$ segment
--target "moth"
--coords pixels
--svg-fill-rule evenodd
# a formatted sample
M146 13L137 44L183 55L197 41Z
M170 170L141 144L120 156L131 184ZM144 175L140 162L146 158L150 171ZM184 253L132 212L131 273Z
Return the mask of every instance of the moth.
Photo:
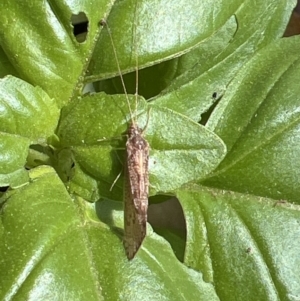
M116 50L111 33L106 21L102 20L100 24L107 27L108 34L110 38L120 78L122 83L126 98L131 118L127 133L126 152L126 157L124 178L124 233L123 242L127 258L130 260L133 259L140 247L146 235L147 212L148 206L149 184L149 174L148 167L150 146L146 139L143 136L143 130L139 128L136 121L134 120L133 115L119 63ZM136 56L136 108L137 106L138 84L138 61Z
M126 144L126 155L125 172L124 195L124 245L127 257L129 260L134 257L141 245L146 234L147 213L148 205L149 183L149 174L148 170L149 152L150 149L149 144L142 136L142 130L136 125L138 124L132 122L129 127L128 132L128 138Z

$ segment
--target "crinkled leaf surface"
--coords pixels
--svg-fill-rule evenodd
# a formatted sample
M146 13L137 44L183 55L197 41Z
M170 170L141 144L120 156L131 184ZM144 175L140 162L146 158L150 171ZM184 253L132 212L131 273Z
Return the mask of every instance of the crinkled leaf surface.
M216 167L224 155L224 144L210 130L216 131L226 142L231 153L235 148L230 142L236 135L225 128L221 130L216 126L221 120L223 110L221 104L212 117L206 130L190 120L165 108L157 108L158 103L183 113L193 120L198 120L201 114L222 95L236 71L260 48L281 36L295 1L227 1L180 1L175 4L164 1L138 1L139 7L132 1L52 1L35 3L6 1L0 3L1 22L0 33L2 75L11 72L33 84L41 86L48 95L45 99L53 108L52 97L60 108L71 99L73 103L64 108L58 132L60 140L53 144L58 160L53 165L59 170L72 159L71 152L75 155L75 169L73 177L69 171L64 175L69 181L67 188L89 200L98 200L102 194L117 200L122 196L122 184L116 183L110 195L109 188L122 168L125 138L120 140L120 134L126 132L129 116L124 97L116 96L104 100L98 94L82 98L79 91L86 81L116 75L116 66L106 29L98 26L100 18L107 19L119 56L122 72L127 72L136 68L135 53L139 54L139 66L144 67L163 62L145 71L146 77L140 79L141 86L148 84L146 89L149 99L165 88L165 93L155 98L155 105L147 105L141 100L138 112L138 124L143 128L150 119L144 133L151 146L151 193L171 190L184 183L204 177ZM218 299L267 300L297 300L299 293L298 282L298 207L271 207L270 202L249 197L245 208L245 197L213 190L213 195L223 196L221 205L216 208L210 193L190 187L177 193L183 205L188 226L188 241L185 262L195 270L189 269L179 263L169 245L150 230L136 258L130 262L126 260L118 228L123 224L122 219L114 218L114 210L104 211L102 201L91 204L77 197L72 198L53 170L44 167L30 170L32 182L6 194L1 198L0 291L3 300L76 300L139 300L214 300ZM34 130L35 121L13 111L12 115L24 121L20 130L23 134L16 145L14 133L4 132L1 167L15 160L8 172L23 172L25 150L31 142L40 143L53 133L58 117L50 125L41 111L37 112L38 130ZM250 69L249 83L253 84L252 94L258 94L273 67L279 67L287 53L281 52L280 56L272 55L264 73L258 86L259 73L254 76ZM87 35L80 43L74 36L71 23L72 15L84 12L89 22ZM236 182L232 182L230 176L223 178L224 184L217 180L219 169L209 184L229 189L238 187L238 181L245 182L240 168L237 172ZM265 194L266 189L254 189L259 183L252 181L248 187L244 182L242 189ZM10 117L2 123L7 128L13 128L19 122ZM293 95L295 87L286 80L286 95ZM225 113L224 120L228 122L237 120L234 114ZM212 234L207 245L206 233L209 229ZM255 145L255 139L250 139L247 147ZM282 178L292 175L286 168ZM273 108L269 103L262 112L268 116L266 107ZM85 78L87 64L91 73ZM285 160L280 166L286 167L289 160ZM242 108L247 110L248 103L244 102ZM122 214L119 201L117 211ZM97 34L104 32L99 41ZM291 180L295 187L296 177ZM30 102L25 107L30 111ZM180 58L166 61L184 54ZM284 104L285 96L280 94Z
M116 48L121 69L125 73L133 70L136 66L135 54L138 53L140 69L158 62L164 63L144 70L139 74L140 93L147 98L157 95L162 89L164 91L152 100L157 104L164 106L188 116L192 119L198 121L203 113L207 111L212 104L223 95L229 82L240 68L259 49L282 36L296 1L272 0L260 2L228 0L219 2L217 7L208 1L178 3L182 8L173 13L178 7L172 3L172 8L167 7L165 1L153 1L151 9L145 9L149 1L141 2L135 10L135 1L122 1L113 8L107 20ZM102 78L118 74L117 67L106 28L101 33L90 67L91 79ZM116 89L120 93L124 90L117 81L110 86L105 85L102 89L109 91ZM134 91L134 76L127 76L126 85L130 91ZM182 7L191 11L197 11L196 19L191 18L191 14L186 14ZM181 57L165 62L165 59L177 57ZM149 89L149 83L153 83L154 88ZM166 18L166 12L170 16L177 16ZM211 97L215 92L218 97ZM193 50L184 54L189 49ZM120 22L125 26L119 26Z
M11 194L3 205L1 219L0 270L10 271L0 277L0 294L2 300L139 300L218 300L212 285L203 281L201 273L189 269L178 261L166 242L154 234L147 237L144 245L138 256L129 263L125 257L121 240L103 223L95 215L95 210L85 202L77 198L71 199L68 193L54 171L49 167L40 167L31 171L32 182Z
M5 133L16 134L30 139L31 143L45 142L47 137L53 133L57 125L59 115L59 111L54 100L49 97L40 87L34 87L26 82L17 78L10 76L8 76L0 80L0 106L1 114L0 131Z
M169 83L160 94L150 100L157 105L166 106L173 110L189 116L193 120L198 121L203 113L218 99L223 95L226 90L226 82L218 64L212 63L227 46L231 41L237 29L237 25L235 16L231 16L223 26L218 30L208 39L204 41L194 49L178 58L169 61L169 66L172 62L174 70L170 75L170 71L165 71L166 74L174 77L169 79ZM213 64L212 71L206 64ZM215 98L212 96L214 93L218 96Z
M221 30L216 33L216 37L208 40L202 45L178 59L176 77L175 81L163 91L161 95L157 96L156 103L170 108L188 116L192 119L198 121L203 113L207 111L212 104L220 97L222 96L228 84L236 73L249 59L258 50L282 36L284 32L293 8L297 1L273 0L261 1L257 2L249 1L234 1L225 1L227 21ZM211 97L216 92L217 97ZM234 32L237 23L238 24L236 32ZM216 6L206 3L214 8ZM235 15L235 20L230 16ZM231 40L228 40L233 33ZM218 42L220 38L222 42Z
M0 186L17 186L23 183L27 180L26 173L24 167L28 153L28 148L31 143L45 143L47 138L53 133L57 125L59 115L59 111L54 101L39 87L34 87L27 83L17 78L8 76L0 80L0 134L1 138L0 147L1 151L0 158Z
M249 192L257 195L266 196L278 199L287 199L292 201L299 202L299 180L300 176L299 153L299 123L300 119L299 110L299 92L300 65L299 55L300 41L299 36L274 42L260 52L246 65L242 69L230 86L220 104L211 117L207 125L211 129L223 139L228 148L228 153L225 159L218 167L211 179L207 180L205 184L242 192Z
M149 163L149 169L152 194L171 191L185 183L203 178L217 166L225 155L225 148L223 142L215 135L204 127L183 116L166 109L154 106L148 106L143 99L140 103L138 124L144 131L145 136L151 147ZM101 181L98 187L102 196L109 192L109 188L122 169L121 163L124 159L123 152L118 156L116 149L124 149L125 143L124 139L115 140L127 131L128 124L127 119L129 115L126 100L122 95L110 96L100 93L87 96L78 102L72 104L65 109L57 132L62 144L73 148L75 160L80 166L80 171L84 171L95 179Z
M99 29L98 22L110 9L113 2L105 0L84 1L69 1L51 0L44 2L36 1L29 6L27 2L17 1L6 1L0 4L1 25L0 38L0 43L9 61L21 76L32 84L41 86L51 97L55 97L59 105L65 104L74 93L76 86L83 83L77 79L83 74L92 47ZM78 12L84 12L89 22L88 29L88 34L85 40L81 44L77 41L73 33L72 16L80 13Z
M150 0L144 1L129 0L117 2L106 21L113 35L114 44L120 58L119 62L121 68L125 73L136 68L136 61L135 57L137 52L139 56L139 66L145 67L164 60L178 56L189 50L209 37L227 22L228 18L234 13L233 7L236 6L237 1L220 1L217 6L212 5L211 1L187 1L183 0L167 2L162 0ZM112 49L111 42L107 34L107 30L103 30L96 46L89 71L93 77L103 77L99 72L113 75L118 73L113 51L107 51L107 49ZM190 13L196 11L197 14Z
M28 138L26 138L16 135L0 132L0 186L2 187L9 186L16 187L28 181L27 173L24 166L28 152L28 148L30 143Z
M300 233L299 223L300 219L300 206L278 202L274 200L243 194L195 186L187 186L177 191L177 195L183 207L187 225L187 241L185 259L187 265L203 272L203 276L206 281L213 282L220 300L297 300L300 293L300 259L299 255L300 245L299 237Z

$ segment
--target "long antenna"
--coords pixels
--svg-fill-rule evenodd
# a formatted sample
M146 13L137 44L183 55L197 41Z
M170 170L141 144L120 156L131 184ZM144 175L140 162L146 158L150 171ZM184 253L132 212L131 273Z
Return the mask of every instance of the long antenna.
M108 33L112 46L115 59L117 65L118 71L123 88L125 95L126 99L130 114L131 119L134 124L135 122L130 104L129 98L127 92L125 84L121 70L117 54L116 49L112 36L110 29L106 20L101 20L101 25L104 26L104 24L107 28ZM136 104L137 102L137 95L136 97Z
M138 83L139 85L138 66L139 63L138 58L137 40L137 27L138 25L137 15L138 1L136 1L135 6L134 23L134 44L135 62L136 63L135 66L136 82L135 97L135 112L137 112L138 94Z

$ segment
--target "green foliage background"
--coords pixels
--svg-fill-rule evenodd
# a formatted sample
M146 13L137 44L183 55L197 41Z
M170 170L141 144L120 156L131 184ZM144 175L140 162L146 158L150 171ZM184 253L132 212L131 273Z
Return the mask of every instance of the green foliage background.
M84 1L5 1L0 2L1 27L0 33L0 186L10 188L1 192L0 257L0 300L284 300L298 300L300 295L299 184L300 172L299 149L299 77L300 37L282 38L295 2L283 0L251 1L186 1L135 0L113 1L102 0ZM115 45L128 92L134 93L136 60L138 54L140 96L136 113L139 126L143 128L147 124L144 135L151 145L150 162L151 195L159 202L165 195L176 195L183 209L187 231L185 241L164 229L159 237L149 226L147 236L136 257L130 262L126 259L122 244L122 219L123 175L110 192L110 187L122 168L126 130L130 116L118 75L116 63L106 27L99 26L100 19L107 20ZM83 11L88 21L88 33L82 37L74 37L71 17ZM82 89L91 81L95 92L83 94ZM131 104L135 107L135 98L130 96Z

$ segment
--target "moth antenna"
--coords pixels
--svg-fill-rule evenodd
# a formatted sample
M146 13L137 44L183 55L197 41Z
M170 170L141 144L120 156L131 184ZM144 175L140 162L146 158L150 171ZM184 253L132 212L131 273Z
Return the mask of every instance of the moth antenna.
M138 85L139 81L138 68L139 60L138 62L138 57L137 40L137 25L138 27L137 20L137 5L138 7L137 0L135 6L134 27L134 44L135 62L135 74L136 79L135 96L135 112L137 112L138 96Z
M107 27L108 34L111 42L115 59L117 65L118 71L122 85L125 95L126 99L130 114L130 119L131 117L132 122L134 122L134 119L132 110L130 104L129 98L127 92L127 91L123 77L120 66L116 49L112 36L110 29L106 20L101 20L100 24Z

